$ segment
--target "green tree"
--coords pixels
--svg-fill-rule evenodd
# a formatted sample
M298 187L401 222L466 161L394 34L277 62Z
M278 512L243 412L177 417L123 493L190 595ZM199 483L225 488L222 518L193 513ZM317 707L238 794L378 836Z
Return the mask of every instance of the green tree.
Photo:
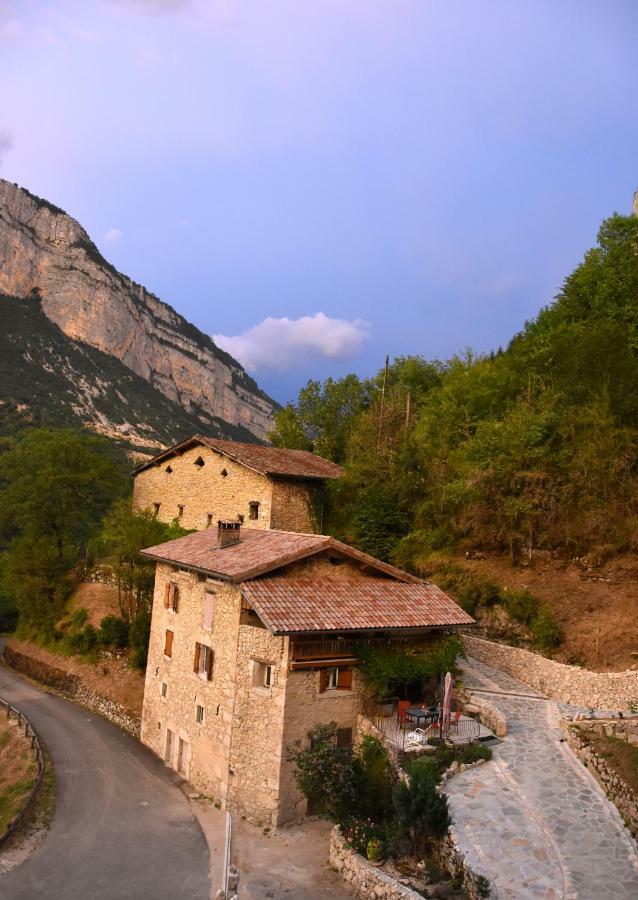
M413 852L421 856L432 839L445 835L451 823L446 795L437 790L438 773L435 765L430 765L435 761L425 760L426 765L414 764L410 770L409 782L401 781L394 788L393 800L397 818L410 836Z
M312 443L307 434L297 412L292 404L288 404L276 412L274 417L275 429L268 435L274 447L312 451Z
M21 625L42 630L50 629L61 612L73 583L72 570L81 562L85 562L88 543L98 528L100 520L115 498L124 493L128 484L128 464L123 454L105 439L84 432L38 429L26 433L0 454L0 544L5 552L2 564L3 590L13 598L20 614Z
M162 523L149 509L132 513L129 499L123 499L115 503L104 519L102 528L96 543L99 552L111 555L114 559L114 573L117 580L119 605L122 616L130 623L142 609L150 613L155 576L155 563L139 554L142 549L166 542L188 534L175 520L170 524Z

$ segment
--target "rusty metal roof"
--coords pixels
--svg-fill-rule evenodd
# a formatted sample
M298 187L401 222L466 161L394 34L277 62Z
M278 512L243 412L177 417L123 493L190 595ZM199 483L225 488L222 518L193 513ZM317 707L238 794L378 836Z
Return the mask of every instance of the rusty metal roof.
M474 620L449 597L435 585L426 583L408 584L381 578L365 577L358 579L329 579L313 577L272 577L258 579L242 584L242 594L273 634L285 634L314 632L413 629L467 625L474 624Z
M342 467L309 451L275 448L270 446L213 438L202 435L195 435L171 447L134 469L134 475L198 444L206 446L227 457L263 475L279 477L298 478L306 480L321 480L340 477L343 472Z
M301 559L328 550L355 560L365 567L369 567L402 581L421 583L419 579L395 567L375 559L329 536L242 527L240 541L222 549L217 548L217 528L212 527L204 531L195 532L180 538L143 550L142 554L157 561L165 562L213 575L229 580L239 582L264 574Z

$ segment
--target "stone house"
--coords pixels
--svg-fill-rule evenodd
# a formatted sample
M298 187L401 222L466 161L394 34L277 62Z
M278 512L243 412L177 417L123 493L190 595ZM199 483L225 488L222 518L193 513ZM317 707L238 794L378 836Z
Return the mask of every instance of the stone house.
M161 521L169 522L177 518L184 528L202 530L222 519L240 521L249 527L307 532L320 531L322 515L322 489L327 479L339 478L343 471L340 466L310 452L276 448L196 435L169 448L141 465L134 471L133 510L152 509Z
M362 700L357 670L357 643L422 642L435 633L474 623L470 617L437 587L358 551L328 536L244 528L236 520L144 550L144 555L157 563L142 722L141 740L206 795L258 822L278 825L306 815L306 803L296 787L286 750L297 740L305 741L312 725L336 721L344 743L351 742Z

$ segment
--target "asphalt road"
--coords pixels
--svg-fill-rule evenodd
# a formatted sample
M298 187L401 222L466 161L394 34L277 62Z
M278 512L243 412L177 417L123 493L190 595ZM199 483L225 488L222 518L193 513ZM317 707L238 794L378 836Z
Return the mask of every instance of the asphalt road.
M191 811L188 801L162 763L138 742L100 717L54 695L39 690L9 670L0 667L0 695L26 714L47 746L54 763L56 780L56 809L51 828L43 843L21 864L0 878L0 900L113 900L117 898L158 900L182 898L206 900L210 897L208 848L200 828Z

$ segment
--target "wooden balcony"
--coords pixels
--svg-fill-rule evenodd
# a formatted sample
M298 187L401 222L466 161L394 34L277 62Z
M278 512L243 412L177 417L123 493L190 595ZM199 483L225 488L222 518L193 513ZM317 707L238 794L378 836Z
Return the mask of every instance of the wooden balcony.
M289 665L291 669L304 669L322 666L352 665L357 663L359 658L358 651L361 645L382 648L398 644L421 643L423 638L387 636L375 637L357 636L359 637L340 637L321 639L311 639L299 638L291 640Z

